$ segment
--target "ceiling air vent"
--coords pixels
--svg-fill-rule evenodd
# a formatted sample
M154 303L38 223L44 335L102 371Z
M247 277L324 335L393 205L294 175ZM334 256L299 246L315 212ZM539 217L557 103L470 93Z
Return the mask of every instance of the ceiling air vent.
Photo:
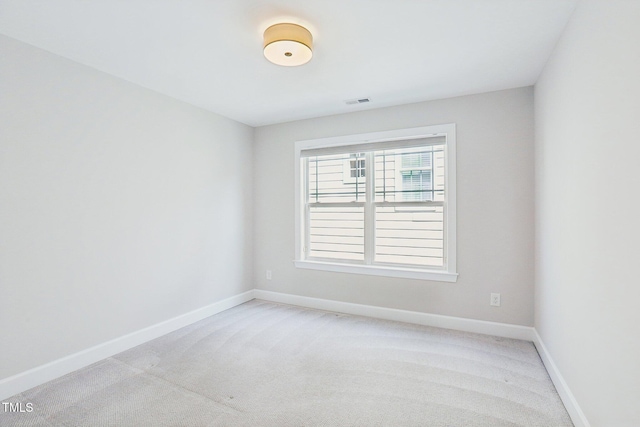
M361 99L355 99L347 100L344 102L348 105L351 105L362 104L371 102L370 98L359 98Z

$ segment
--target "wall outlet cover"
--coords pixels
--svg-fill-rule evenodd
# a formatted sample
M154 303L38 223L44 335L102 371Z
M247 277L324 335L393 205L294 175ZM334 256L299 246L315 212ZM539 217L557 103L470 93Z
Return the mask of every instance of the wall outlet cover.
M490 304L492 306L500 306L501 304L501 297L500 293L491 293Z

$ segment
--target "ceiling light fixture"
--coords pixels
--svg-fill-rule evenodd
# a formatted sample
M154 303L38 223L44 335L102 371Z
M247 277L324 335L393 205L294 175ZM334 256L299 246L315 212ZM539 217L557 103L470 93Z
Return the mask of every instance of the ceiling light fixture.
M272 63L283 66L298 66L307 63L312 57L312 47L313 39L311 33L305 28L299 25L288 23L274 24L264 31L264 55Z

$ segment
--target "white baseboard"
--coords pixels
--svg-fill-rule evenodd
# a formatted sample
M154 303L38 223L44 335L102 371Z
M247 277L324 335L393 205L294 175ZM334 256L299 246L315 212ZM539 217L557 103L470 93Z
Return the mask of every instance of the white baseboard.
M270 301L324 310L383 319L444 328L524 340L533 341L533 328L524 326L477 320L419 312L365 305L300 296L255 289L254 294L255 298Z
M44 383L129 349L223 311L248 301L254 299L254 291L250 290L162 322L84 350L7 378L0 380L0 400L5 399Z
M533 341L559 395L573 422L576 427L590 427L590 424L571 391L554 362L536 329L534 327L533 332Z

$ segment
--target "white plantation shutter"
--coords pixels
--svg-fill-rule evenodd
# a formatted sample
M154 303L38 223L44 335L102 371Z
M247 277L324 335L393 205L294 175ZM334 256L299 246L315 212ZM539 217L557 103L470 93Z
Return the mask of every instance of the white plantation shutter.
M444 268L446 263L445 250L445 149L446 139L442 136L426 137L301 150L300 154L304 180L304 254L307 259L378 265L395 265L434 269Z

